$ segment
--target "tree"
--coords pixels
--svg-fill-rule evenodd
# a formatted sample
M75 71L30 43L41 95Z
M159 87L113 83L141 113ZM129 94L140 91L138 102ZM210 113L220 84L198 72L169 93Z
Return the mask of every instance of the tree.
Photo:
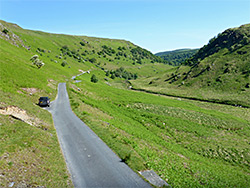
M83 46L85 46L85 43L81 41L80 44Z
M94 58L92 58L88 60L92 63L96 63L98 61Z
M9 31L6 29L5 28L2 32L6 34L8 34Z
M98 80L95 74L94 73L91 77L91 82L96 83L98 82Z
M108 76L110 75L110 71L107 70L105 75Z
M115 74L113 72L111 75L111 79L115 79Z
M65 61L64 60L61 64L61 66L65 67L68 63Z
M39 70L42 66L46 65L38 58L40 56L36 55L33 55L35 56L32 56L30 60L31 60L33 65L36 65Z

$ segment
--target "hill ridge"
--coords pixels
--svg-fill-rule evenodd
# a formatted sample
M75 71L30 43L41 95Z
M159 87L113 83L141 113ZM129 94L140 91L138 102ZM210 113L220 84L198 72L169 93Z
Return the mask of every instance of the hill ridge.
M171 65L177 66L184 62L187 59L193 56L198 50L199 49L184 48L182 49L178 49L170 51L160 52L156 53L155 55L160 57L165 60Z

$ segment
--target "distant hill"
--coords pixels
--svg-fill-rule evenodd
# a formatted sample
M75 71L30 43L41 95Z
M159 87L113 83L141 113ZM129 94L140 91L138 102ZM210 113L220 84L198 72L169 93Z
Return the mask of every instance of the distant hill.
M187 59L191 57L197 52L198 52L199 49L177 49L179 50L168 51L156 53L155 55L160 57L167 61L168 63L169 61L169 64L176 66L180 65L183 62Z

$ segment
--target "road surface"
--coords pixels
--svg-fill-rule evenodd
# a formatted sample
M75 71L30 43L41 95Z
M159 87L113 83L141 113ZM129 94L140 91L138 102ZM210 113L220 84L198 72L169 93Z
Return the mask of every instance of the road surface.
M71 174L74 186L77 188L92 187L112 187L117 188L121 187L128 188L134 188L139 187L146 188L151 186L147 183L124 163L121 160L97 135L73 113L70 106L65 82L58 85L58 96L48 109L52 114L58 137L66 162L68 168Z

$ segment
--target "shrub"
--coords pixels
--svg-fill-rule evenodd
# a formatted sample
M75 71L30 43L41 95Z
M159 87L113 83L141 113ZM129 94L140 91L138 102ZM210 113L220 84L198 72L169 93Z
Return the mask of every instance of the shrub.
M115 79L115 74L111 74L111 79Z
M131 158L131 152L125 155L125 156L121 158L121 162L125 162L123 163L128 164L128 162Z
M110 71L106 71L106 74L104 75L109 76L110 75Z
M9 31L6 29L5 28L2 32L5 34L8 34Z
M61 64L61 66L65 67L68 63L65 61L64 60Z
M83 46L85 46L85 43L81 41L80 44Z
M138 77L138 75L136 73L134 74L125 70L123 67L121 67L119 68L114 71L110 72L111 75L112 73L111 78L114 79L116 77L123 78L127 80L137 79ZM106 76L108 76L107 73L106 71Z
M92 58L88 60L92 63L96 63L98 61L94 58Z
M39 48L37 48L37 52L41 52L45 53L46 51L46 50Z
M91 82L96 83L98 82L98 80L95 74L94 73L91 77Z

